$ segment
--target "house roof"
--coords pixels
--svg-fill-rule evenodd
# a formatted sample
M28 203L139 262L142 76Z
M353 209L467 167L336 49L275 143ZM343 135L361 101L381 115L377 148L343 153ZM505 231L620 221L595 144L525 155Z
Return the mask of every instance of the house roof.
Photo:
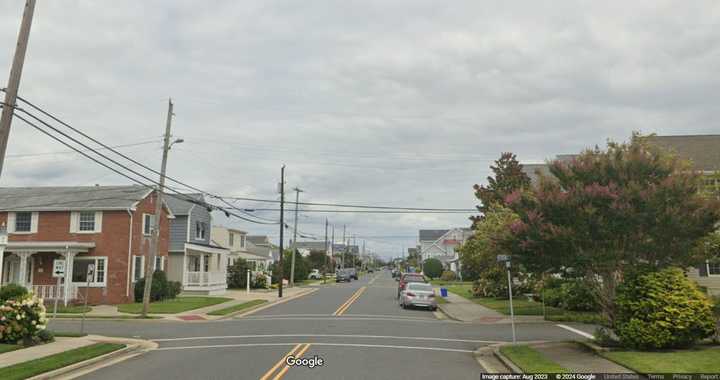
M447 229L440 229L436 230L419 230L419 240L422 241L436 241L449 232L449 230Z
M174 215L178 216L189 215L190 211L195 204L186 200L188 198L196 200L200 202L204 202L204 198L202 194L196 193L190 194L183 194L182 197L176 195L170 194L165 194L164 198L169 207Z
M674 136L648 136L647 141L651 144L673 152L677 154L679 158L692 161L692 169L703 171L720 171L720 135L678 135Z
M128 209L134 207L136 203L148 196L152 190L142 186L66 186L64 187L8 187L0 188L0 211L57 211L80 210L115 210Z
M269 239L267 236L263 235L249 235L245 238L253 244L258 245L268 245L269 243Z

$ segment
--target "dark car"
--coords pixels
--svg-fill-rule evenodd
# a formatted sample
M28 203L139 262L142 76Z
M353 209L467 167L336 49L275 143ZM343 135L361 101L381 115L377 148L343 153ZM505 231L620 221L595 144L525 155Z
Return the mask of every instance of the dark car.
M351 277L349 272L345 270L340 269L336 271L336 282L351 282Z
M347 268L346 270L349 274L352 279L357 280L358 280L358 276L356 268Z
M426 279L423 274L417 273L404 273L399 278L397 294L397 298L400 298L401 294L409 282L427 283Z

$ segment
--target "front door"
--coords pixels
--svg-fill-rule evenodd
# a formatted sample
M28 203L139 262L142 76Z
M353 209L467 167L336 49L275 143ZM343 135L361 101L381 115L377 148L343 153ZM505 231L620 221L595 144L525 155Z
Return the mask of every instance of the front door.
M20 282L20 258L14 255L11 255L7 257L6 256L3 268L2 280L3 279L2 283L16 283L16 284Z

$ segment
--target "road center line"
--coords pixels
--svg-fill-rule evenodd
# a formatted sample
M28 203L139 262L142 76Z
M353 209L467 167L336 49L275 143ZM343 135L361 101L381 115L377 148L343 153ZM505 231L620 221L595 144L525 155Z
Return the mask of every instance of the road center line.
M366 286L364 286L360 288L347 300L331 315L335 316L339 316L343 314L346 309L363 293L366 288Z
M288 371L290 367L286 363L284 367L282 369L273 379L274 380L278 380L282 378ZM303 348L293 356L297 357L295 358L299 358L309 349L310 345L311 344L305 344L304 348Z
M590 339L594 340L596 338L591 334L587 333L578 329L573 328L569 326L562 324L557 324L555 325L559 327L577 334Z
M475 350L455 349L451 348L412 346L392 345L359 344L337 343L312 343L313 346L325 346L346 347L369 348L387 348L394 349L417 350L466 353L473 353ZM269 346L278 346L299 345L303 343L290 342L292 343L284 342L286 343L258 343L219 345L186 346L178 347L168 347L156 349L152 351L165 351L182 350L201 349L224 348L256 347ZM284 362L286 356L284 356L281 361Z
M297 344L286 354L272 367L261 377L260 376L260 380L265 380L269 379L272 374L282 365L284 364L287 357L293 355L301 346L301 344Z
M214 336L194 337L178 338L152 339L156 342L169 342L182 341L205 340L234 339L259 338L299 337L341 338L389 339L404 340L433 341L472 343L484 343L488 344L503 343L502 341L479 340L444 338L426 337L412 337L394 336L372 335L331 334L264 334L260 335L246 335L224 336Z

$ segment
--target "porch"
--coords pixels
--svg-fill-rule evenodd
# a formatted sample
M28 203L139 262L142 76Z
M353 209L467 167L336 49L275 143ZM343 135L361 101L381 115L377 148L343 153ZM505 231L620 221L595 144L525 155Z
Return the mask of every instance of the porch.
M46 300L57 300L65 305L79 299L79 286L87 286L87 268L91 261L95 264L97 269L92 282L90 286L97 286L96 278L105 276L105 261L101 259L99 264L97 259L88 260L84 257L75 257L88 252L96 244L81 242L9 242L6 246L0 245L0 286L12 283L20 285L31 291L37 296ZM71 281L64 281L67 277Z
M185 248L182 283L183 285L183 292L189 294L195 294L212 295L223 294L227 288L227 266L226 268L228 250L220 247L186 243Z

